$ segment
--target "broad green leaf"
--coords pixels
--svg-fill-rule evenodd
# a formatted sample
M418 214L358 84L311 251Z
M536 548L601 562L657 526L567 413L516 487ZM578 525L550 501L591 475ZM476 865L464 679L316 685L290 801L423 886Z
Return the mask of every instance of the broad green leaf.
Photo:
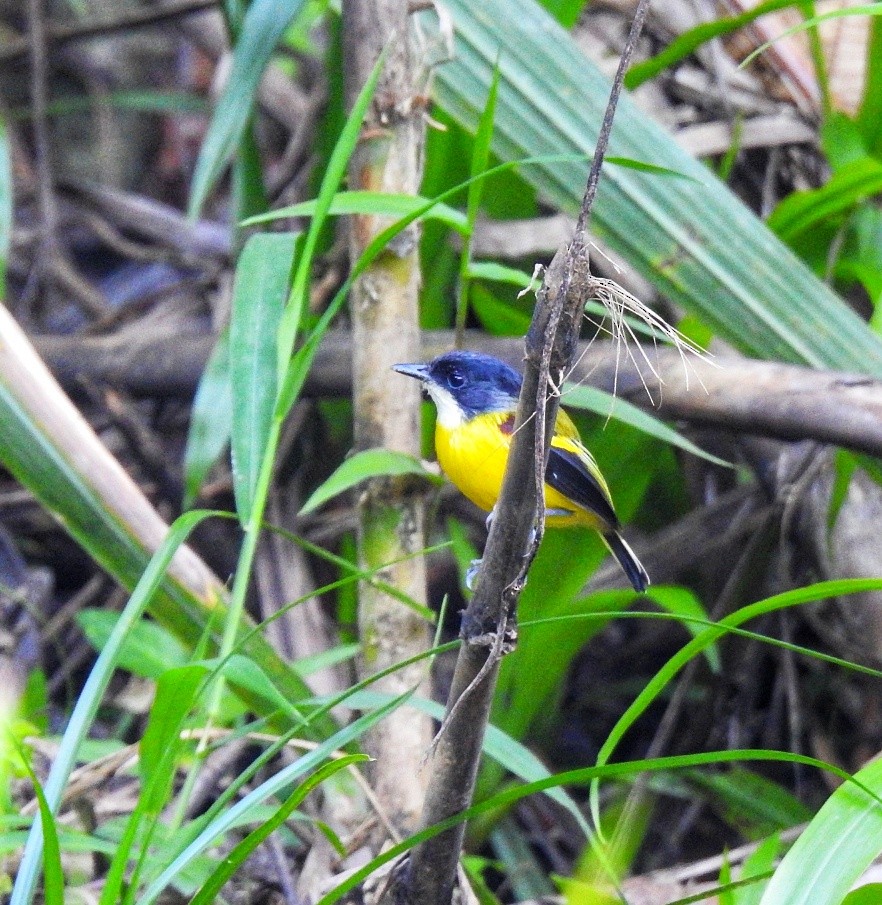
M353 659L361 653L362 647L360 643L349 643L339 645L306 657L299 658L294 665L298 673L305 678L313 674Z
M871 883L859 887L850 892L842 901L842 905L878 905L882 900L882 883Z
M570 28L576 24L583 9L587 4L587 0L540 0L544 8L548 10L564 28Z
M834 112L824 120L821 126L820 137L823 150L834 173L849 165L869 156L869 148L857 122L842 112Z
M564 405L592 412L599 415L620 421L643 432L692 454L718 465L731 467L731 464L705 451L655 417L626 401L597 388L580 385L565 384L561 398Z
M882 806L854 783L848 782L839 787L827 800L785 856L771 880L761 900L761 905L840 905L851 888L882 850ZM882 791L882 761L874 761L854 775L854 779L875 793Z
M390 216L404 216L424 208L428 199L420 196L363 191L343 191L333 196L327 215L335 216L356 214ZM266 213L248 218L242 225L247 227L275 221L279 219L314 216L318 207L316 199L273 210ZM465 215L446 204L437 204L422 216L426 219L436 219L461 233L465 232L466 222Z
M139 769L147 810L151 813L158 813L164 805L174 780L175 770L168 754L180 745L180 730L187 715L194 704L198 692L209 673L209 668L203 664L188 664L168 671L158 678L156 693L145 730L139 745Z
M276 45L290 22L303 6L303 0L253 0L246 13L234 49L228 82L217 103L197 160L190 194L189 215L194 218L198 216L207 198L230 159L239 146L253 111L257 88Z
M821 188L793 193L782 201L769 218L769 227L782 239L788 242L827 219L843 213L867 198L882 192L882 163L870 157L865 157L844 166Z
M791 35L815 29L819 25L829 20L851 16L877 16L882 15L882 3L876 3L858 5L831 11L808 18L804 21L787 29L773 39L764 43L745 58L741 63L742 67L748 65L754 58L762 53L778 41Z
M386 449L377 448L362 451L353 455L344 461L325 482L316 489L302 507L299 514L304 515L314 511L330 499L370 478L382 476L418 475L436 483L444 483L440 477L428 471L419 459L407 454Z
M750 355L882 375L882 342L724 186L624 95L619 101L609 154L654 163L693 178L666 179L622 167L605 167L592 217L592 228L664 293L691 313L701 316L713 331ZM469 0L450 0L446 5L453 19L456 39L454 58L437 70L432 90L439 105L470 130L475 128L486 96L499 46L506 48L499 61L501 75L492 151L503 161L570 151L591 155L609 92L608 82L582 54L568 34L532 0L486 0L478 6ZM549 203L574 213L583 195L588 167L574 161L523 167L521 173ZM438 33L434 13L425 13L420 20L430 35ZM547 85L555 85L555 103L549 106Z
M234 488L238 512L243 525L248 522L271 428L277 393L277 332L287 293L297 235L267 233L252 236L245 245L238 262L233 295L230 331L230 374L232 389L232 455Z
M208 473L230 441L232 425L233 401L230 376L229 329L224 329L219 336L199 383L191 408L190 423L184 460L184 474L185 494L183 504L184 510L192 506Z
M757 839L808 821L813 813L782 786L745 767L738 766L726 772L691 774L689 779L700 788L710 792L715 808L728 823L749 839Z
M161 625L141 618L131 627L120 650L117 663L119 667L135 675L157 680L167 670L185 665L188 658L184 645ZM77 614L77 622L96 651L100 652L108 642L120 617L119 613L105 610L87 609Z
M299 719L299 712L286 697L282 695L268 676L254 660L234 653L222 666L223 673L230 683L246 688L255 695L267 701L274 707L294 718ZM216 666L214 662L205 665Z
M771 876L775 862L781 847L780 839L777 832L761 842L754 852L747 857L740 872L740 880ZM744 887L738 890L735 896L736 905L759 905L762 894L767 884L761 880L755 884Z
M499 72L497 59L486 100L476 127L476 131L472 145L472 154L470 170L471 180L468 187L466 203L467 228L465 240L460 251L459 278L455 316L456 341L458 345L462 342L469 305L471 242L485 184L483 180L477 178L488 169L498 89Z

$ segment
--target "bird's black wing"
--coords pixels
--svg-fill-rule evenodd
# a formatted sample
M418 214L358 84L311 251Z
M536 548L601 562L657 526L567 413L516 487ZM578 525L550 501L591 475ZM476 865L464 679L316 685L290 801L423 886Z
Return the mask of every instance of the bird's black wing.
M576 453L556 447L551 447L545 478L547 484L583 508L595 514L606 523L609 528L614 530L619 528L619 522L606 491Z

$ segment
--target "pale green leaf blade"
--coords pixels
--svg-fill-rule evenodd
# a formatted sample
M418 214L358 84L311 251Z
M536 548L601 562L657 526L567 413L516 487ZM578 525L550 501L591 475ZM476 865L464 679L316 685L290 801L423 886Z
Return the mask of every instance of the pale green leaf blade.
M336 216L356 214L386 216L406 216L426 208L429 199L421 196L375 192L360 190L339 192L335 194L327 211L327 215ZM244 221L243 226L259 225L281 219L314 216L318 208L318 200L310 200L251 217ZM421 219L435 219L463 233L466 228L466 218L464 214L446 204L438 203L421 215Z
M595 387L565 384L562 399L563 405L588 411L623 422L643 432L692 454L718 465L731 467L731 464L703 450L687 438L652 415L625 401Z
M882 341L698 161L694 160L625 95L619 101L609 154L663 166L692 179L665 179L623 167L604 168L591 225L618 252L672 299L703 319L714 332L754 356L882 375ZM609 92L608 82L582 54L568 34L532 0L486 0L478 6L468 0L448 0L456 34L455 57L437 70L433 86L437 102L467 128L475 129L489 85L499 45L506 48L499 61L501 76L492 151L504 161L567 151L591 155ZM581 162L526 166L521 171L547 202L574 213L583 195L587 168ZM437 26L433 14L425 13L420 21L431 34ZM548 104L548 85L555 85L555 103Z
M769 227L785 241L790 241L828 218L846 211L863 201L882 192L882 163L870 157L866 156L843 165L821 188L791 193L779 204L768 220Z
M49 811L56 813L81 742L87 735L117 664L119 653L131 628L141 616L148 603L161 586L166 571L176 551L196 525L212 513L197 511L181 515L170 528L168 534L148 564L118 620L110 637L98 657L81 692L67 726L44 788ZM9 905L27 905L32 898L43 853L44 839L39 822L31 828Z
M132 626L119 653L118 666L135 675L157 680L167 670L183 666L187 661L187 651L183 644L161 625L141 619ZM77 614L77 622L96 651L100 652L108 642L120 617L119 613L105 610L87 609Z
M439 483L441 479L427 470L420 460L408 454L385 449L369 449L358 453L345 460L335 471L309 498L300 510L300 516L314 511L330 499L370 478L381 476L417 475Z
M238 512L243 524L248 523L265 449L270 432L277 395L277 332L286 299L297 235L267 233L252 236L245 245L238 262L233 295L230 331L230 374L232 386L232 455L234 488Z
M254 0L245 15L234 51L228 82L219 99L196 163L189 203L189 215L194 218L199 215L208 195L239 145L252 113L258 86L275 47L288 25L303 5L303 0Z
M191 508L208 473L230 441L233 406L230 373L229 330L225 329L220 334L199 383L191 408L190 423L184 460L184 494L183 508Z
M521 270L496 263L491 261L485 262L469 262L467 274L471 279L482 279L490 281L508 283L526 290L533 282L532 276Z
M774 38L766 42L749 54L742 62L741 67L746 66L756 57L761 54L771 46L783 38L812 29L827 21L848 16L877 16L882 15L882 3L878 2L833 10L819 15L813 16L787 29Z
M854 783L849 782L842 785L830 796L786 855L769 883L761 900L761 905L839 905L856 881L882 850L882 806ZM878 795L882 791L882 761L874 761L857 773L854 778Z

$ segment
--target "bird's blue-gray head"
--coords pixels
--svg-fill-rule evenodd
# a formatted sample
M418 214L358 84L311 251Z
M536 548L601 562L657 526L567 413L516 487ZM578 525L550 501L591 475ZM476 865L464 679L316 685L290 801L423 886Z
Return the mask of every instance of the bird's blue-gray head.
M444 354L425 364L401 364L393 366L395 371L420 380L424 389L436 404L440 423L449 428L456 427L480 414L512 410L516 407L522 380L517 371L497 358L476 352L454 351Z

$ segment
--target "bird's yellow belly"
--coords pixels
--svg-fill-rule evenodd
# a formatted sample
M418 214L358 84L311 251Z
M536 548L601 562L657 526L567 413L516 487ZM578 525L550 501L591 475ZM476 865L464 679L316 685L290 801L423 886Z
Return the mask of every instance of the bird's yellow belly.
M501 431L497 418L487 419L480 416L462 426L451 430L444 427L439 423L436 429L436 451L439 463L445 474L461 492L481 509L491 511L500 494L508 453L510 438Z
M449 479L467 498L484 511L492 511L500 494L511 440L511 436L500 429L501 416L478 416L455 430L446 428L439 423L436 428L436 452L440 466ZM601 523L596 517L547 484L544 486L546 511L557 514L548 518L547 524L551 527L569 527L579 525L598 527ZM569 444L562 438L555 438L564 446Z

